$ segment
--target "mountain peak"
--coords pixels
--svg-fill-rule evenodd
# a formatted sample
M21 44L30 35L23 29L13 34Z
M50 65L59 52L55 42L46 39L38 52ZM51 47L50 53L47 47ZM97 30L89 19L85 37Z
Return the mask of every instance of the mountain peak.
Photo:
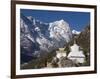
M62 20L58 20L61 22L65 22L64 19L60 19Z
M33 17L31 16L27 16L27 17L31 22L33 19Z
M55 21L56 23L63 24L68 23L63 19Z
M80 34L80 31L72 30L72 33L78 35Z

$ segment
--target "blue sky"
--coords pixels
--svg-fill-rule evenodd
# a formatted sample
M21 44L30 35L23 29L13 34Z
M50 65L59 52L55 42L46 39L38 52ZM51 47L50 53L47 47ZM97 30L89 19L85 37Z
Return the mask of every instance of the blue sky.
M88 12L77 12L63 11L57 11L45 10L41 10L27 9L21 9L21 13L26 16L32 16L38 20L42 21L43 22L50 23L48 22L53 22L54 21L63 19L68 22L72 30L74 29L78 31L81 31L84 27L85 29L86 25L88 25L90 22L90 13Z

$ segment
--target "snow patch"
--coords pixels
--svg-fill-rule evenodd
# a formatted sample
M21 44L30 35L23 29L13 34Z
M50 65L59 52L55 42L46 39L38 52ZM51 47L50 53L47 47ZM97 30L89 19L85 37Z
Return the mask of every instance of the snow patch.
M72 30L72 33L78 35L81 33L80 31Z

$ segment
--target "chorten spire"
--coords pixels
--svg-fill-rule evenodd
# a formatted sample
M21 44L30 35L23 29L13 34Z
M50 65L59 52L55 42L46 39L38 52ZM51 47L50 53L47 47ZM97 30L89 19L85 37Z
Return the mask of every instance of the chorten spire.
M76 44L76 40L74 40L74 44Z

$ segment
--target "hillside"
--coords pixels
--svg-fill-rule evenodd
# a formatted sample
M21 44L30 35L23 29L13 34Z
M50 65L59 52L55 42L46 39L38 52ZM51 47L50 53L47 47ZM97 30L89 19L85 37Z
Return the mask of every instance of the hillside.
M80 47L80 51L81 49L83 51L86 58L86 61L84 65L90 65L90 25L89 25L87 26L86 26L82 32L78 35L74 35L72 40L68 43L67 43L65 51L66 49L67 52L67 56L69 54L70 50L70 45L71 47L74 43L75 40L76 42Z

